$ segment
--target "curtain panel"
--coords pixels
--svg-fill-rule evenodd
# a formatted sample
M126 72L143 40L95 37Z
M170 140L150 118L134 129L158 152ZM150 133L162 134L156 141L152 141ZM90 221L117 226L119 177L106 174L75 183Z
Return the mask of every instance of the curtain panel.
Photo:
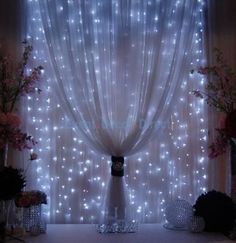
M162 222L164 215L164 209L167 202L178 197L194 202L199 194L207 190L208 182L207 135L207 119L205 105L201 100L197 100L190 92L195 88L204 88L205 79L197 74L190 75L190 70L205 64L204 21L204 1L199 1L81 1L27 0L27 38L33 42L34 50L34 60L41 62L45 69L42 96L37 98L27 97L23 111L28 117L27 126L35 135L39 142L37 146L39 158L35 166L31 166L33 181L31 187L39 187L49 195L49 203L47 213L51 223L93 223L97 221L108 183L111 163L110 156L125 156L125 184L131 206L141 222Z

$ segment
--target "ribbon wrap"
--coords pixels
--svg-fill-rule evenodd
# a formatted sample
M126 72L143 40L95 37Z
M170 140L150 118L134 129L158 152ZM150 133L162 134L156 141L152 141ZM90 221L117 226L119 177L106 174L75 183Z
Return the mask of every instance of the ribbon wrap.
M112 176L123 177L124 175L124 157L120 156L111 156L112 165L111 168L111 174Z

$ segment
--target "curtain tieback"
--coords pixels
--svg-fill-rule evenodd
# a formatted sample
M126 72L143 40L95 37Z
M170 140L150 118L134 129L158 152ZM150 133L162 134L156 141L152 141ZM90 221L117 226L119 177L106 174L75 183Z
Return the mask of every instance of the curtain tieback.
M124 157L120 156L119 157L115 156L111 156L112 165L111 168L111 174L112 176L123 177L124 175Z

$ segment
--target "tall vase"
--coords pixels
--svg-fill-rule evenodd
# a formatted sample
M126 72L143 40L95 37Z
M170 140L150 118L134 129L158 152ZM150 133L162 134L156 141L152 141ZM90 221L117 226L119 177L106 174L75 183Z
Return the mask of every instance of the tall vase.
M129 205L126 188L124 176L124 157L118 157L112 156L111 177L108 185L107 192L98 228L99 233L122 233L135 232L137 229L137 223L134 218Z
M2 170L4 166L7 166L7 162L8 150L8 144L7 144L2 148L0 150L0 170Z
M5 225L6 230L10 231L12 225L14 225L15 216L14 211L15 211L15 207L14 200L1 200L0 203L0 222L4 223Z
M0 200L0 242L4 242L5 234L7 226L8 228L9 223L10 205L11 205L10 201L6 201ZM0 172L7 164L7 159L8 147L6 144L4 147L0 149Z
M236 201L236 139L232 138L230 140L230 157L231 173L231 197L235 203Z
M25 228L26 232L30 232L34 234L40 234L41 214L42 216L41 209L41 204L37 204L39 205L33 205L29 207L23 208L23 227Z

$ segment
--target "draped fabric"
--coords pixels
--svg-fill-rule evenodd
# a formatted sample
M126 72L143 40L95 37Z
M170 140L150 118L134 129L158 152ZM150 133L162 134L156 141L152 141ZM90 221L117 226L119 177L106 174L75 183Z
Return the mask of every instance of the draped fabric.
M169 1L113 1L54 1L39 1L43 24L53 66L56 76L63 106L87 142L100 152L110 155L127 155L135 152L146 143L155 130L160 130L165 124L169 109L173 101L173 96L178 94L180 84L185 74L184 70L190 70L188 52L192 43L194 29L192 25L196 19L193 13L196 7L196 1L185 1L181 2Z
M204 80L196 75L189 75L191 69L204 63L203 20L203 1L175 1L171 0L161 1L75 1L49 0L35 1L29 0L27 4L28 21L27 38L32 39L36 51L33 59L44 62L46 85L42 87L44 97L35 101L29 96L25 112L34 120L27 125L39 138L39 153L41 157L38 161L36 173L38 179L36 183L50 194L50 204L49 215L51 222L93 222L97 220L96 210L101 206L101 194L105 192L109 172L110 160L108 156L127 156L125 169L129 199L143 222L160 222L163 217L163 208L167 199L178 196L193 201L199 193L206 190L206 122L203 102L194 100L190 90L204 84Z

